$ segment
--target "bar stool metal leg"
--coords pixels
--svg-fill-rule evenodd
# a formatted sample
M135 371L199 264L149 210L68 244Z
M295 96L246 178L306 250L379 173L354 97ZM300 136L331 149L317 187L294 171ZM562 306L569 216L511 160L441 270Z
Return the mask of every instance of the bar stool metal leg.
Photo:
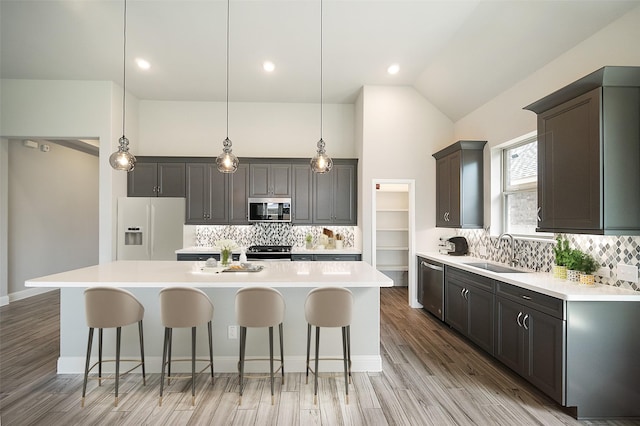
M192 327L192 406L196 405L195 404L195 371L196 349L196 327Z
M349 379L349 384L353 383L352 382L352 376L351 372L352 366L351 355L350 334L350 325L346 325L347 335L347 349L348 359Z
M314 386L314 405L318 404L317 403L318 383L318 378L319 370L318 372L319 362L319 351L320 331L320 327L316 326L316 331L315 354L315 363Z
M243 387L244 371L245 352L246 346L246 338L247 328L240 326L240 350L239 373L239 406L242 402L243 391L244 385Z
M271 400L273 406L274 404L275 399L274 396L274 379L273 356L273 327L269 327L269 342L270 362L270 366L271 396Z
M281 383L283 386L285 382L284 373L284 362L283 335L283 325L281 322L279 325L280 348L280 362L281 376L282 380Z
M311 324L308 324L307 331L307 347L306 368L306 384L308 384L309 372L310 366L309 368L310 358L310 354L311 334Z
M115 384L115 402L114 406L118 407L118 401L119 393L118 395L119 385L119 378L120 356L121 334L121 327L117 327L116 332L116 361Z
M211 377L211 383L214 384L214 373L213 354L213 350L212 329L212 321L208 321L208 328L209 350L210 363Z
M103 356L102 358L103 352L103 329L99 327L98 332L98 384L100 387L102 383L102 362Z
M345 399L347 405L349 402L349 394L348 389L349 385L348 374L348 366L347 343L347 336L346 327L342 327L342 333L343 355L344 374L345 384L345 394L346 398Z
M81 407L84 407L84 403L85 399L89 368L90 366L90 359L92 344L94 328L89 328L88 341L87 352L86 357L85 370L83 386L81 403Z
M159 406L162 406L164 383L165 370L167 358L168 345L169 339L169 330L171 329L165 327L162 361L161 372L160 394L159 401Z
M144 352L143 331L143 327L142 320L140 320L139 323L139 337L140 343L141 363L143 379L143 386L146 385L146 376Z
M169 334L168 349L167 370L167 385L169 386L171 382L171 364L172 344L172 333L173 329L169 327Z

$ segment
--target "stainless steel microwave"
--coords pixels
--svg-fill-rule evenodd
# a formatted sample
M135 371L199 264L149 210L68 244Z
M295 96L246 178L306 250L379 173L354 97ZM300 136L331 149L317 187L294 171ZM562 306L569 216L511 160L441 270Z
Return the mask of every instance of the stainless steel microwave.
M291 198L249 198L248 200L249 222L291 222Z

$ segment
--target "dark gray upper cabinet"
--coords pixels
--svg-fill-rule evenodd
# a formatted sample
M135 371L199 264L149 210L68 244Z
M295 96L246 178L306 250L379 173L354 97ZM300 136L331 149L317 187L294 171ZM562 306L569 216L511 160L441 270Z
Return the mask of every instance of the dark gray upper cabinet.
M249 164L243 163L241 161L236 172L229 175L229 194L230 198L229 205L229 224L249 224L248 219L248 195L249 190L250 168Z
M436 226L452 228L482 228L484 223L483 214L484 209L483 200L483 148L487 141L459 141L432 155L436 160Z
M259 160L253 160L250 165L250 197L291 197L291 163L265 163Z
M313 220L312 215L312 172L308 162L298 164L292 164L293 187L292 188L292 207L293 211L292 220L293 224L311 224Z
M537 113L538 143L538 198L539 216L538 231L622 235L640 235L640 67L605 67L524 108Z
M357 160L346 160L336 159L332 169L329 173L323 174L313 174L313 224L357 225Z
M205 163L188 163L186 166L186 189L187 193L186 216L186 224L227 224L229 221L229 174L219 173L213 160L211 162Z
M178 159L173 160L169 158L138 157L134 170L127 174L127 195L130 197L185 197L185 165L184 160Z

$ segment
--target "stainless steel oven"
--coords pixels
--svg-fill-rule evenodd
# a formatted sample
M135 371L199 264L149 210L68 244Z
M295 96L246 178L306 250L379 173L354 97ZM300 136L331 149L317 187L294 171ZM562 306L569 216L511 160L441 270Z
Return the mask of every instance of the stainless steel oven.
M246 253L248 261L291 261L291 246L262 245L264 246L251 246L247 249Z

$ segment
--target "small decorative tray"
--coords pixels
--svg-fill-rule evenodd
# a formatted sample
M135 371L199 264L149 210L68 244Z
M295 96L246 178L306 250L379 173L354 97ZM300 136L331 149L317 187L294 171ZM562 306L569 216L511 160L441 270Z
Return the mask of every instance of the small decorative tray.
M250 265L247 264L243 265L233 265L223 270L222 272L258 272L264 269L264 265Z

